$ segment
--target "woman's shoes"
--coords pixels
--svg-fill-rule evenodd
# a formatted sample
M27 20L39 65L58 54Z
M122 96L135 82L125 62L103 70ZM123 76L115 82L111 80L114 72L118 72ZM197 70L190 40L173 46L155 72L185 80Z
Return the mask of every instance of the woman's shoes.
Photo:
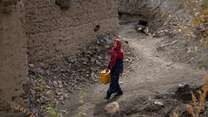
M117 97L123 95L123 93L124 92L120 91L116 93L115 97ZM107 100L109 100L111 96L112 95L108 95L108 93L105 98Z
M106 96L105 99L108 100L110 99L110 96Z
M107 92L107 94L105 98L107 100L109 100L111 96L111 94Z
M115 96L117 96L115 97L123 95L123 92L122 91L118 92Z

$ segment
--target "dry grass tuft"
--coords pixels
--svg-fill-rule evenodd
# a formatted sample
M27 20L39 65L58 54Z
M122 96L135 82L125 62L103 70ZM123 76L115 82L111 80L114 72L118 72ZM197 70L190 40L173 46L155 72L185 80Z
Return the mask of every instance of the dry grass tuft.
M201 113L205 112L206 100L207 95L208 97L208 76L207 74L204 78L205 83L204 84L201 88L202 89L198 91L198 97L196 94L192 93L192 102L186 106L186 110L188 113L189 114L193 117L199 117ZM173 117L180 117L177 111L176 110L173 114Z

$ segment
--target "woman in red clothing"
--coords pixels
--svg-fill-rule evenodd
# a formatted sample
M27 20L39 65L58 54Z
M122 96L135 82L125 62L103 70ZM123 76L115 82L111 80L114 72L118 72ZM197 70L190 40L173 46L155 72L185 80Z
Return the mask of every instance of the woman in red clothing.
M121 46L121 41L118 39L117 38L114 42L114 45L111 51L111 60L108 66L108 67L111 71L111 80L109 88L107 92L106 99L110 99L111 95L114 93L116 93L116 96L119 96L123 94L123 93L120 87L119 82L119 77L123 72L123 66L124 52Z

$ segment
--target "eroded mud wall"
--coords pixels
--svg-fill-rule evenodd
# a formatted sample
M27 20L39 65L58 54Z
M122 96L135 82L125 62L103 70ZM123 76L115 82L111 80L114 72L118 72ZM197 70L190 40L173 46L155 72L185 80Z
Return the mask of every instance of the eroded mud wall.
M13 4L4 3L4 1L0 1L0 7L2 8L0 11L0 67L0 111L5 108L9 108L8 106L6 107L1 107L5 105L2 103L6 103L13 101L19 97L23 94L23 85L27 80L27 69L26 65L27 61L26 50L26 36L24 32L23 26L22 24L24 15L23 10L21 3L17 3ZM3 6L6 4L6 7Z
M28 39L29 59L30 63L38 64L41 62L48 62L52 60L52 59L56 59L63 55L67 56L68 55L76 53L78 50L80 48L93 40L95 40L97 35L105 33L116 33L118 26L118 20L117 16L118 12L118 1L116 0L70 0L69 8L63 10L57 5L56 5L54 0L25 0L26 16L26 31Z

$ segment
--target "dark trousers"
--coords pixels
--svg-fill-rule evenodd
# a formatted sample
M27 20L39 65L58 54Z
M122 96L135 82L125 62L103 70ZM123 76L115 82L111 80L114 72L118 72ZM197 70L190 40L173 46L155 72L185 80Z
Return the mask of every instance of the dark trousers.
M111 73L111 80L109 88L107 92L107 97L110 97L113 93L122 94L122 91L120 87L119 82L120 71L118 70L113 70Z

